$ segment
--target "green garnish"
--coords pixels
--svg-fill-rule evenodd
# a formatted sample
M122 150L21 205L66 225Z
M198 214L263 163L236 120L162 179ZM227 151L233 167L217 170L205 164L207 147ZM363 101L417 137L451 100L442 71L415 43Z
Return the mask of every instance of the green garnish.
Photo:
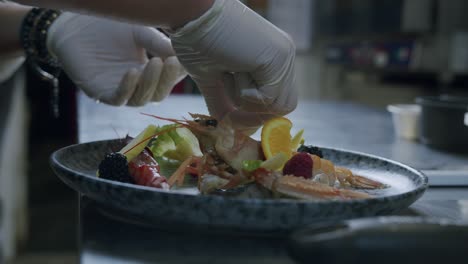
M244 171L250 172L254 171L259 168L260 168L263 162L264 161L258 160L244 160L242 163L242 167Z
M172 124L173 125L166 125L158 128L158 132L167 130L167 132L160 135L153 141L149 147L155 157L164 157L168 159L180 161L181 162L192 156L199 156L199 157L203 155L200 148L198 139L195 136L190 130L184 127L178 127Z

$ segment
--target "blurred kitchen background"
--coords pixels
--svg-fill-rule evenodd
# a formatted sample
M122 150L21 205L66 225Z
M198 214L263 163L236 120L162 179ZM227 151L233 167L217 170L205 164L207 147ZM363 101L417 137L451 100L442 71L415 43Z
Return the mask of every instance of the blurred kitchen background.
M400 103L413 103L417 96L447 93L458 95L468 95L468 20L465 16L468 12L468 1L460 0L246 0L245 3L291 35L297 46L296 84L300 91L301 98L317 100L336 100L352 102L383 109L389 104ZM49 85L36 77L28 68L24 67L7 82L2 84L1 90L5 92L0 99L0 156L0 249L0 254L13 263L77 263L77 226L78 222L77 195L57 178L50 169L48 158L53 150L78 142L77 111L78 89L62 74L60 94L60 117L54 116L50 106L52 91ZM187 78L174 89L173 94L189 93L199 94L193 83Z
M391 103L414 103L414 97L421 95L446 93L467 94L468 60L468 19L464 16L468 10L468 2L461 0L438 1L434 0L349 0L311 1L305 0L291 1L273 0L267 1L251 0L271 21L291 34L297 45L297 85L305 98L353 101L376 107L384 107Z

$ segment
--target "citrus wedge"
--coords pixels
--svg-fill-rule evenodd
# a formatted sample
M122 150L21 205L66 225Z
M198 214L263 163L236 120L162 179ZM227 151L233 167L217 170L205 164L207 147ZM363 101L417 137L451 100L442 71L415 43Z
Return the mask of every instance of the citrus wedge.
M292 138L291 145L291 149L293 152L297 151L297 150L302 142L304 141L303 137L304 129L302 129Z
M158 128L154 125L148 125L145 129L127 144L124 148L119 151L122 154L124 154L129 162L139 155L147 145L148 143L155 134Z
M291 148L292 142L290 131L292 126L292 122L288 119L283 117L279 117L270 120L265 123L262 129L261 134L261 143L264 155L267 160L279 153L285 154L288 159L292 156Z
M274 156L266 160L261 163L260 167L270 170L277 170L282 169L284 165L288 160L289 159L282 151Z

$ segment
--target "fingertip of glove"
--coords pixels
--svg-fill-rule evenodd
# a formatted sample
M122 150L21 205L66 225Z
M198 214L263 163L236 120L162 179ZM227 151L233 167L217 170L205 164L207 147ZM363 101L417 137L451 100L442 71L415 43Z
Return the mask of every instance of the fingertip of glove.
M272 104L271 108L276 114L281 115L286 115L294 111L297 107L299 99L296 90L292 90L286 97L280 101L276 101L276 102Z
M175 56L175 52L172 46L170 39L164 34L155 28L144 26L138 26L134 32L134 37L136 42L140 44L143 48L147 50L147 52L154 56L165 57Z
M126 103L127 106L134 107L138 107L143 106L149 101L139 100L130 100Z
M138 83L139 78L141 73L140 70L136 69L137 68L133 68L129 70L128 70L126 74L122 77L119 87L116 91L113 97L114 97L116 101L119 101L121 105L125 103L125 101L129 100L129 99L134 92Z
M168 57L164 60L165 65L166 64L175 65L180 65L180 63L177 57L175 56L170 56Z
M164 63L162 59L159 57L152 57L148 62L147 66L145 68L151 69L154 70L158 70L162 69Z
M176 56L170 56L172 57L168 57L164 62L164 67L166 68L171 70L169 71L177 71L177 76L182 76L183 74L184 78L187 74L186 70L185 69Z

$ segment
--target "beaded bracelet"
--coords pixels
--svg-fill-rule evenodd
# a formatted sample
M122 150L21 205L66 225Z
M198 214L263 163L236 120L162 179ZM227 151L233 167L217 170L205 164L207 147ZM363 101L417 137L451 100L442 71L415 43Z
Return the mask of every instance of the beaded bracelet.
M37 20L37 18L41 16L41 15L44 11L44 9L37 8L33 8L27 14L23 20L20 31L20 39L24 50L27 56L29 57L35 54L36 54L36 50L35 46L33 42L33 37L31 36Z
M38 57L43 61L49 65L59 67L60 65L57 59L52 56L49 52L47 48L47 36L48 30L54 20L58 17L60 13L54 10L47 10L40 18L37 23L36 40L38 52Z
M59 104L58 106L59 92L58 77L60 73L60 64L49 52L47 48L47 33L50 26L60 14L59 11L40 8L33 8L28 13L23 20L20 32L20 37L23 48L26 54L27 60L30 65L41 78L52 83L52 87L51 108L55 117L59 117Z

